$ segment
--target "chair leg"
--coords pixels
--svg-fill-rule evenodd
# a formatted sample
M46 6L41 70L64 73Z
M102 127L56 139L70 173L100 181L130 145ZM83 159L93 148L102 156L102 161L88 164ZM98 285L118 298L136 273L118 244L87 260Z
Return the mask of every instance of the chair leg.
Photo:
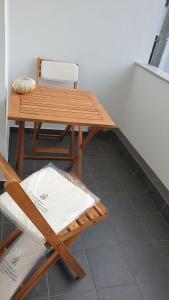
M38 133L41 127L41 123L42 125L41 121L40 123L34 122L34 126L32 140L32 153L35 154L35 150L37 145L37 141Z
M22 231L18 229L15 229L12 233L0 246L0 256L1 256L5 253L6 249L10 247L11 244L15 241L17 237L19 237L20 234L21 236Z
M39 269L32 275L26 283L21 286L12 299L13 300L22 300L43 277L48 270L60 259L60 257L57 252L54 252ZM66 246L69 247L79 238L81 234L78 234L70 238L65 241Z
M58 252L61 257L68 265L74 272L77 276L79 278L83 278L86 274L85 272L76 260L64 243L61 243L58 247L58 244L55 249L57 251L58 248Z
M71 158L73 154L74 140L74 126L71 126L70 133L70 147L69 154Z
M63 139L68 132L70 131L71 127L71 125L67 125L63 132L60 136L60 140L64 140Z

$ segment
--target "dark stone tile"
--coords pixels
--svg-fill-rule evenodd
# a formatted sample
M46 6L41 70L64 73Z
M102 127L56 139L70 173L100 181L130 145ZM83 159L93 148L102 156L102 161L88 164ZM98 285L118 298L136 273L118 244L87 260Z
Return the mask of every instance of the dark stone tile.
M169 207L168 203L165 203L162 209L161 214L162 214L164 218L168 225L169 223Z
M119 160L124 160L125 158L125 153L122 153L119 148L119 144L118 147L115 147L113 143L111 144L110 144L106 146L104 146L104 148L105 158L109 159L113 159L118 161Z
M3 241L12 233L15 228L16 230L16 226L14 224L10 223L3 223L2 226L2 241Z
M142 193L138 194L137 193L133 194L130 194L130 198L134 207L135 211L139 214L153 213L158 213L159 211L159 210L152 199L148 193Z
M86 147L83 152L84 158L87 159L104 159L105 157L104 151L103 151L102 147L98 146L96 147Z
M117 286L114 287L106 288L98 290L98 292L99 300L144 300L143 295L142 295L140 290L136 284L131 284L127 285Z
M169 206L169 191L164 185L158 177L155 178L153 182L155 187L158 191L163 199L165 200L166 204L168 204Z
M158 208L159 208L160 211L164 205L165 202L163 198L159 192L157 190L154 185L154 184L151 183L148 188L148 192Z
M100 172L100 174L107 173L111 173L112 171L112 169L111 164L110 164L108 159L88 159L87 162L88 167L90 171L90 172L99 174Z
M94 159L90 160L88 159L87 161L89 169L92 173L101 174L105 174L109 173L114 174L131 174L132 172L132 171L128 164L124 160L104 159Z
M142 280L151 279L157 279L163 277L167 277L169 276L169 272L167 267L164 263L161 257L155 247L151 244L147 245L143 245L131 246L124 247L124 250L126 254L131 267L137 280L142 281Z
M138 167L137 172L136 173L143 186L147 189L150 184L150 180L147 176L145 172L143 171L141 167Z
M88 160L84 159L82 161L82 174L88 174L89 172L88 163L87 165L87 161ZM77 171L77 163L76 163L71 170L71 171L76 173ZM68 165L69 167L69 163L68 161Z
M83 174L82 172L82 181L86 187L94 193L97 193L97 189L95 181L92 175L88 174Z
M126 160L130 167L133 171L134 172L136 172L138 168L138 164L132 155L127 151L127 153Z
M97 294L95 290L91 291L89 291L87 292L70 295L71 294L66 294L58 296L52 297L49 299L54 300L71 300L69 299L78 300L97 300L98 298L97 299Z
M61 141L56 142L56 140L57 139L47 139L40 137L39 137L37 141L37 146L40 147L56 147L56 143L58 144L58 147L63 147L63 143L61 143ZM31 140L30 143L31 145Z
M36 168L35 161L33 160L25 160L24 163L24 176L33 174L36 170Z
M119 181L119 177L116 176L118 175L109 175L111 174L105 175L97 174L93 174L93 176L92 176L96 185L97 191L100 192L123 192L124 190L123 186L122 185Z
M110 215L114 216L115 215L122 215L135 214L135 211L133 207L132 202L130 199L130 198L129 194L125 193L100 193L99 195L101 200L105 205L108 208Z
M146 227L148 232L149 232L152 237L153 240L156 241L165 240L169 240L169 227L167 223L165 221L163 217L159 214L146 214L148 215L144 215L140 216L140 217L142 221Z
M145 229L144 225L142 223L137 216L133 215L134 216L116 216L112 217L112 221L115 229L116 231L121 244L126 245L136 244L141 243L147 243L151 242L151 238L150 236Z
M2 229L3 225L4 224L0 223L0 244L2 241L2 231L3 227Z
M112 223L110 219L110 218L98 224L87 230L83 236L85 248L93 248L97 247L108 246L117 245L118 243L117 235L116 234Z
M145 190L143 186L140 182L136 175L134 174L130 175L120 175L118 176L119 180L121 183L123 187L125 192L134 193L145 192Z
M111 159L110 158L109 163L112 169L112 173L117 174L132 174L133 172L133 171L129 165L126 160L119 160Z
M55 161L52 162L51 160L37 160L35 161L35 165L36 171L37 171L45 167L50 163L54 164L55 166Z
M85 270L87 275L82 279L76 279L75 275L71 273L73 272L62 262L59 262L50 269L48 273L49 288L50 292L50 296L54 296L66 293L78 293L94 289L94 286L87 259L84 251L83 250L79 250L77 251L73 251L75 257L80 264L84 269Z
M12 222L9 217L4 214L2 214L2 222L5 223L12 223Z
M156 242L156 246L159 251L161 255L164 259L167 265L169 266L169 241L163 241L161 242Z
M125 257L123 253L119 247L102 247L104 248L89 249L87 250L89 261L97 288L101 288L111 286L123 284L132 283L134 280L133 276L130 269Z
M82 237L78 239L71 247L72 250L80 250L84 249L84 245L83 238Z
M36 160L35 164L36 168L36 170L39 170L45 167L50 163L54 165L54 167L56 167L60 169L64 169L64 162L60 161L52 160Z
M3 215L1 211L0 212L0 223L2 223L3 217Z
M47 279L46 274L40 281L30 292L26 297L25 300L29 300L40 299L38 298L43 299L43 298L48 299L48 290ZM41 258L31 271L28 277L29 279L32 274L45 262L45 258Z
M100 147L110 146L108 145L113 144L114 147L114 145L112 140L112 136L110 134L109 136L104 133L106 132L102 133L102 137L99 132L98 132L94 138L92 139L90 143L87 147L95 147L102 146Z
M162 279L158 280L150 281L143 282L139 284L140 287L144 296L145 296L145 299L150 300L168 300L169 298L169 280L168 278L166 279Z

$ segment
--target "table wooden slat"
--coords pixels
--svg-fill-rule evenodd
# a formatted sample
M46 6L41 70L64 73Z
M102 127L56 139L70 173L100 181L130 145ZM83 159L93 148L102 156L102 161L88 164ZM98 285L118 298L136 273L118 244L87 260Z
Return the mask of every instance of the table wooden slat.
M12 120L16 120L21 121L21 120L30 121L38 121L52 123L65 124L69 124L100 127L104 128L109 127L114 127L116 126L101 104L97 99L92 93L88 91L84 91L76 89L61 89L45 86L36 88L33 92L29 94L20 95L12 91L9 105L9 109L8 118Z

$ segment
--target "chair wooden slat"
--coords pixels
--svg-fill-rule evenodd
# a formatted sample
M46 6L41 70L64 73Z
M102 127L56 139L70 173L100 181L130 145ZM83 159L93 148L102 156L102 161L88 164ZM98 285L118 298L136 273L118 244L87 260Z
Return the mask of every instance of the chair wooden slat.
M108 211L106 207L100 202L99 202L95 204L95 207L97 211L98 211L100 215L104 215L104 214L108 213Z
M68 230L71 231L75 230L75 229L79 228L79 225L76 221L74 222L68 226Z
M89 209L86 213L90 220L92 220L92 221L96 219L99 215L99 214L96 209L95 210L93 206L92 208Z

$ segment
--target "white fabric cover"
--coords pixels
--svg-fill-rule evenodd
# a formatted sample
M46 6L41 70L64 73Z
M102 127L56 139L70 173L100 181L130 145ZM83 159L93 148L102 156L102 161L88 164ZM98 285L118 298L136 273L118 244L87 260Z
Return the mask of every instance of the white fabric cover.
M41 78L44 80L65 81L76 82L78 81L78 67L76 64L70 63L64 63L60 62L50 61L43 60L41 64Z
M82 214L89 208L93 206L96 201L93 196L86 192L62 175L57 169L53 167L49 164L44 168L36 172L24 180L21 185L30 197L38 209L50 225L55 232L58 233L71 223ZM44 237L9 195L9 194L5 192L0 197L0 209L11 219L24 231L28 233L38 241L43 244L45 241Z
M45 254L46 250L45 246L41 245L37 243L27 235L24 232L18 239L11 247L7 253L2 259L0 263L0 300L10 300L11 298L32 268L39 259L39 258Z

